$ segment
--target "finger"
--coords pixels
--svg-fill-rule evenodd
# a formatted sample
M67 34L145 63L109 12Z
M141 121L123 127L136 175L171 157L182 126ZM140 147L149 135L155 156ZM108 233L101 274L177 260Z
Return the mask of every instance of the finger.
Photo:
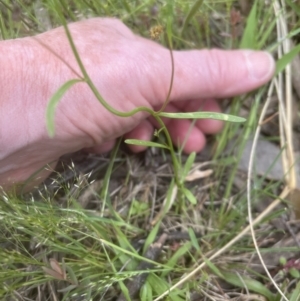
M188 102L184 101L174 103L174 105L179 111L192 112L196 112L200 111L207 112L221 112L221 109L217 101L213 99L208 99L206 100L193 100ZM199 119L195 122L195 126L204 133L207 134L215 134L221 131L223 127L224 123L223 122L219 120L207 119Z
M244 93L254 89L269 81L273 75L275 70L275 63L271 55L266 52L245 50L232 50L230 51L213 49L215 50L187 51L174 51L174 79L171 96L171 101L177 101L190 99L209 98L223 98ZM161 77L159 81L157 80L158 76L156 74L157 85L156 90L160 93L156 102L163 102L166 96L166 86L168 87L170 83L171 69L171 63L167 69L166 65L167 57L164 55L160 64L166 68L161 71Z
M1 186L5 192L9 192L9 191L14 193L21 192L23 193L28 192L34 188L37 185L46 179L51 173L55 168L57 164L57 161L53 161L47 164L39 162L29 166L23 167L18 168L20 169L12 169L4 174L6 175L0 175L0 180Z
M179 112L193 112L202 111L217 112L221 112L221 108L216 101L212 99L202 100L182 101L170 104L167 105L165 111L174 113ZM214 134L220 132L223 127L223 122L218 120L208 119L200 119L195 122L195 126L205 134ZM152 116L148 119L155 128L160 128L160 126L156 120ZM171 118L161 118L166 126L171 122ZM180 118L176 121L180 122Z
M206 139L203 133L188 120L177 120L171 119L167 127L170 135L173 142L178 148L182 148L185 153L197 152L201 151L204 147L206 143Z
M107 141L104 143L100 145L97 145L93 147L89 148L86 148L83 150L89 153L100 154L108 152L114 147L116 141L114 138L113 140Z
M154 131L152 124L147 120L143 120L139 125L128 133L124 135L124 138L127 139L136 139L141 140L148 141L152 140L153 134L153 129ZM135 145L128 145L128 146L132 152L137 153L146 150L147 147L143 146Z

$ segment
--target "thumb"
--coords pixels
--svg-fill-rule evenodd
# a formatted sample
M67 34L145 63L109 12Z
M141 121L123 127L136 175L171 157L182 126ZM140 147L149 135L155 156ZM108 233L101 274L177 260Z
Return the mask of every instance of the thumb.
M261 51L241 50L233 50L229 51L212 49L214 50L186 51L174 51L174 80L171 99L173 101L204 98L224 98L244 93L252 90L268 82L272 77L275 71L275 62L273 58L269 53ZM165 83L170 82L170 74L164 72L164 79Z

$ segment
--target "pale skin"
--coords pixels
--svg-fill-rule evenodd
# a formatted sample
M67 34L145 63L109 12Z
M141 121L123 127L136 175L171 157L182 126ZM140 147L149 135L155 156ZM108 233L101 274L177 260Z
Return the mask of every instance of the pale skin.
M35 172L50 163L54 167L59 157L65 154L83 149L94 152L103 153L111 150L118 136L146 140L152 140L155 122L143 112L128 118L117 117L106 110L98 101L85 83L76 84L62 98L55 115L55 136L50 138L46 129L45 117L47 104L50 98L64 82L78 76L52 52L62 57L77 73L81 73L68 42L64 29L60 27L37 36L0 42L0 59L1 63L0 84L1 97L0 124L0 184L5 189L11 189L16 184L22 184ZM169 50L155 42L136 35L119 20L108 18L97 18L70 24L69 27L74 41L86 69L93 82L104 99L117 110L127 112L139 106L145 106L159 111L167 96L171 78L171 63ZM275 64L271 56L265 52L208 50L192 50L190 51L174 51L175 70L173 87L169 103L166 110L174 112L190 112L199 110L220 112L217 99L229 97L250 91L268 82L274 74ZM222 128L222 122L213 120L198 120L190 131L191 120L165 119L166 124L175 145L184 141L187 131L189 135L183 149L187 153L194 151L199 152L204 148L206 141L205 135L219 132ZM50 172L44 170L37 175L27 188L32 187L46 178ZM144 147L130 146L133 152L143 151ZM43 46L48 45L53 52Z

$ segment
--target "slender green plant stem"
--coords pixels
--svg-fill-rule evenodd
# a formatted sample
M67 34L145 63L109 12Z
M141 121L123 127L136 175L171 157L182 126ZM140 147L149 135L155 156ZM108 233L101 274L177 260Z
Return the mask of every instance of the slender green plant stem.
M175 177L175 181L179 188L183 188L183 184L181 180L180 182L179 171L179 166L178 161L176 157L172 141L169 133L165 125L159 115L155 114L151 115L155 118L160 125L166 137L168 146L170 151L173 164L174 171Z
M159 111L155 112L158 114L164 111L166 107L169 102L171 93L172 91L174 79L174 71L175 67L174 62L173 50L172 49L170 45L169 52L170 51L171 64L172 68L171 74L171 78L169 90L165 101ZM169 43L171 46L171 42L169 42Z
M88 85L96 97L105 108L106 109L113 114L120 117L130 117L139 112L144 111L152 115L153 115L154 111L149 108L145 107L139 107L132 110L128 112L122 112L117 110L108 104L103 98L100 94L90 78L84 66L74 43L70 32L66 22L64 18L62 17L63 26L64 26L66 34L75 57L83 76L84 80Z
M182 185L179 175L179 165L175 153L172 141L168 131L159 115L163 111L169 100L173 84L174 72L174 60L172 50L170 49L172 68L171 82L166 101L165 100L164 104L161 109L157 112L147 107L142 106L134 109L128 112L121 112L117 110L108 104L103 98L98 91L88 74L84 67L74 43L70 32L65 19L61 16L62 22L64 27L71 47L79 66L85 81L88 85L96 97L104 107L106 109L113 114L120 117L130 117L139 112L146 112L153 116L157 121L160 125L166 137L172 159L176 183L181 189ZM168 34L168 40L170 45L172 45L171 39Z

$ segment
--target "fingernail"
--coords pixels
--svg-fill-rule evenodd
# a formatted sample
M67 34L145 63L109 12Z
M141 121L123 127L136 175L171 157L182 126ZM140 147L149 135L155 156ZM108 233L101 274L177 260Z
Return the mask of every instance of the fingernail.
M269 80L272 76L274 74L275 68L275 63L273 57L268 52L258 51L249 51L246 56L248 69L250 76L256 79L261 80Z

